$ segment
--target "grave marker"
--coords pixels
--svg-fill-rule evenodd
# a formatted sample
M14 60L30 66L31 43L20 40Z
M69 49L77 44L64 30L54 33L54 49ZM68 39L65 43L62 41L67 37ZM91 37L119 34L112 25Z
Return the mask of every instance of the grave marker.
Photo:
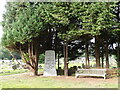
M55 55L55 51L53 50L47 50L45 53L45 61L44 72L43 76L57 76L56 68Z

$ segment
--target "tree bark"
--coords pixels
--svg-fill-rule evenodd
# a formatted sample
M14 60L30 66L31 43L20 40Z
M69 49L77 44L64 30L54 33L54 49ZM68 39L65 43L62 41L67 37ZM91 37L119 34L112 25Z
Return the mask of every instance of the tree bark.
M102 57L101 55L102 63L102 68L104 68L104 50L102 45Z
M118 74L119 78L120 76L120 46L118 41L118 45L117 48L118 46L117 51L117 59L118 71L119 71Z
M105 51L106 63L106 68L109 68L109 64L108 51L108 39L106 35L106 40Z
M96 63L96 67L99 68L100 68L100 57L99 53L100 55L99 44L99 36L95 36L95 53Z
M89 46L87 42L85 46L85 50L86 62L86 68L89 68L90 67L89 56L88 46Z
M37 76L38 75L38 71L34 68L31 68L30 66L30 76Z
M32 42L28 44L28 49L29 61L30 65L29 65L31 73L29 74L32 76L37 76L38 74L38 56L39 58L38 51L38 47L37 49L38 45L35 40L35 42L33 42L34 40Z
M39 46L37 45L39 45L36 41L35 43L35 75L38 75L38 65L39 57L38 48Z
M49 28L48 34L49 32L48 36L48 40L47 49L49 50L53 49L52 46L52 37L53 39L52 34L51 28Z
M17 59L12 53L13 52L9 51L10 55L12 56L14 60L16 60L19 65L21 65L21 64Z
M59 50L58 53L58 72L59 70L59 66L60 68L59 64L60 66L59 55Z
M65 42L64 47L64 76L68 76L68 42Z
M118 67L120 70L120 44L118 42L117 49L117 59Z
M117 60L118 64L119 76L120 78L120 38L118 34L119 39L118 37L117 40L118 45L117 52ZM120 16L119 10L120 12L120 1L118 4L118 18L119 22L120 20L119 16L120 18L119 14Z

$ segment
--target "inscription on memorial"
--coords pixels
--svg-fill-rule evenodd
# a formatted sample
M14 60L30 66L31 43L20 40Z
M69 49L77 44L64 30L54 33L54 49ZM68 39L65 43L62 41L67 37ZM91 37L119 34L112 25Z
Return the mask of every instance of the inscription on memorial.
M43 76L57 76L56 68L55 57L55 51L51 50L47 50L45 53L45 61L44 72Z

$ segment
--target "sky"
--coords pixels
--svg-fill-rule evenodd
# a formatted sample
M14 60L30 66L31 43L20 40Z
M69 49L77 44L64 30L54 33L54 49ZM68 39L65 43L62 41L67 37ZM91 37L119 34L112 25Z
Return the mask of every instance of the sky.
M4 11L5 13L5 8L6 0L0 0L0 22L4 19L2 18ZM3 35L2 26L0 24L0 40L2 36Z

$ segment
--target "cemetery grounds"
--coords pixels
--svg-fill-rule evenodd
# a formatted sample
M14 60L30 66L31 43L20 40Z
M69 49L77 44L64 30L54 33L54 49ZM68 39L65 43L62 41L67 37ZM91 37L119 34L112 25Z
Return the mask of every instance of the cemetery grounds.
M73 76L66 77L62 76L52 77L45 77L41 76L31 77L30 78L29 73L25 73L23 74L19 74L4 76L0 76L0 87L3 88L118 88L118 79L116 78L112 78L104 80L103 78L89 78L91 77L87 78L89 77L85 78L76 78Z
M42 76L43 72L43 69L39 69L39 72L40 76L34 76L36 77L29 76L29 72L28 71L23 69L17 70L11 70L8 74L7 71L8 73L8 68L6 68L5 71L7 73L4 73L0 74L0 88L118 88L118 77L114 77L104 80L103 78L95 77L89 77L75 78L74 74L73 76L65 77L62 75L63 76L51 77L44 77ZM78 63L71 63L69 66L71 67L75 65L81 65ZM44 65L42 64L41 66L43 67ZM63 65L61 64L60 66L62 67ZM10 74L12 75L9 75Z

